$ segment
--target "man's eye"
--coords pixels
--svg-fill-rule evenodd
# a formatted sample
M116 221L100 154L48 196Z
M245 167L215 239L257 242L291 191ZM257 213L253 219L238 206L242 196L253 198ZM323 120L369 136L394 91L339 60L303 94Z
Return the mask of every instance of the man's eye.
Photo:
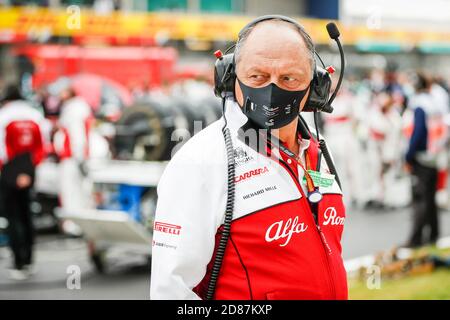
M284 76L283 79L283 81L290 82L296 81L296 78L287 76Z
M263 80L264 78L264 76L262 75L250 75L250 78L253 80Z

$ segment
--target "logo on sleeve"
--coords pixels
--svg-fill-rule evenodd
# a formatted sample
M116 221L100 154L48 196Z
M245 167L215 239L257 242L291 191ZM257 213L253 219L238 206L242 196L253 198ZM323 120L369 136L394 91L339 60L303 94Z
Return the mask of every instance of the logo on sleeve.
M180 235L181 227L181 226L171 224L160 222L155 221L154 227L154 231L157 231L174 235Z
M329 207L325 210L324 215L324 220L323 225L344 225L345 217L343 217L337 216L337 212L335 208L333 207Z

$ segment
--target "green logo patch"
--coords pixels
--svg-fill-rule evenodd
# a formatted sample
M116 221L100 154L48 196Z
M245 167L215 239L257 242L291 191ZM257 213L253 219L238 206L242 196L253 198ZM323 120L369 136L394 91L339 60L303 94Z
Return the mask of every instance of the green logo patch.
M315 186L328 188L332 186L334 182L334 175L311 170L307 170L312 179ZM306 177L304 177L302 182L306 183Z

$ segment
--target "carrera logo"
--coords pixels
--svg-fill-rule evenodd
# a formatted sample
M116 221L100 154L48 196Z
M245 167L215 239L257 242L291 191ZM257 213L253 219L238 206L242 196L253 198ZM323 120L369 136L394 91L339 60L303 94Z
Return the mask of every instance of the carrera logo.
M345 217L343 217L337 216L337 212L335 208L333 207L329 207L325 210L324 215L324 220L323 225L344 225Z
M181 226L171 224L160 222L155 222L154 227L154 231L157 231L174 235L180 235L181 227Z
M269 171L267 167L263 167L265 168L260 168L253 170L251 170L242 174L235 178L235 183L241 182L254 176L260 175L268 172Z
M283 247L287 245L290 241L293 235L305 232L308 227L304 222L298 223L299 219L297 215L294 219L290 218L285 222L283 220L276 222L269 227L266 232L265 238L266 242L270 242L282 239L286 239L283 244L279 244L279 246Z

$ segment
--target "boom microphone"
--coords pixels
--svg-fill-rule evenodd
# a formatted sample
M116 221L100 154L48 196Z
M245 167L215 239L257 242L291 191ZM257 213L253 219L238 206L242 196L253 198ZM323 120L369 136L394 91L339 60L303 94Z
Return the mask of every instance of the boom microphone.
M326 25L326 28L331 39L332 39L336 40L340 35L340 33L335 23L333 22L331 22Z
M341 86L341 85L343 78L345 67L345 62L343 49L339 39L340 33L335 23L331 22L329 23L328 23L326 27L329 35L331 39L335 40L338 46L339 51L340 55L340 73L339 77L338 82L334 91L327 104L327 106L333 110L331 104L334 100Z

